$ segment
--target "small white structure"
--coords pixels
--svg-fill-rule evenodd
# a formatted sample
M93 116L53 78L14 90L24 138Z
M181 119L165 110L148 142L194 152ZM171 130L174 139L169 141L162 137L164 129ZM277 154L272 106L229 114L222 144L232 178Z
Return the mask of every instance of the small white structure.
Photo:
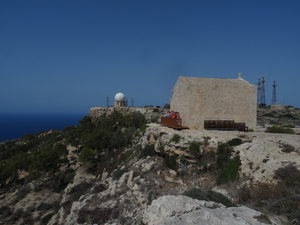
M115 107L119 107L126 106L126 104L125 95L122 93L117 93L115 96L115 101L114 105Z

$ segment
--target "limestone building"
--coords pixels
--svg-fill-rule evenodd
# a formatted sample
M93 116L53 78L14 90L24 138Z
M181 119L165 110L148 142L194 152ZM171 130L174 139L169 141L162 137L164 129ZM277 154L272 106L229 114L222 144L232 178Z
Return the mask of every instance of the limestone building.
M177 81L172 92L172 97L170 102L171 110L177 111L180 113L182 120L182 125L190 127L192 129L204 129L204 120L233 120L237 123L245 123L249 129L255 129L257 117L257 87L248 82L240 77L236 79L207 78L193 77L184 77L180 76Z

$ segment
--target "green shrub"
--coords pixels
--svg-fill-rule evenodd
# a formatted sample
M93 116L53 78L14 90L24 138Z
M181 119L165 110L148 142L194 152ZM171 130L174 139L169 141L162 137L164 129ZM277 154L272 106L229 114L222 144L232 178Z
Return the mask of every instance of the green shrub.
M173 170L177 170L178 166L177 161L177 156L175 155L166 155L164 158L164 160L166 164L167 167Z
M42 218L41 223L43 225L47 225L50 220L54 214L55 213L51 213L46 215Z
M84 207L78 211L78 216L77 223L82 224L104 224L111 219L112 215L113 209L109 208L99 208L97 207L92 209L88 209Z
M220 193L211 190L205 191L197 188L193 188L189 190L184 192L183 195L187 196L194 199L209 201L213 201L217 203L220 203L228 207L236 207L236 205L231 202L228 198Z
M176 134L175 133L171 139L171 143L172 142L178 143L180 141L181 137L180 135Z
M230 158L231 153L232 149L233 148L226 143L219 143L218 145L217 152L217 156L216 163L218 168L222 168L227 163Z
M89 148L83 148L83 150L79 153L78 157L79 155L79 161L83 163L83 165L89 168L92 168L96 166L97 160L96 161L97 152Z
M170 109L170 104L165 104L163 108L166 109Z
M283 127L290 128L295 128L295 126L293 125L286 125Z
M156 151L154 149L154 145L153 144L145 146L144 150L143 148L140 155L140 157L155 156L157 155Z
M154 123L158 122L160 118L160 116L155 116L151 118L151 122Z
M287 144L283 146L282 151L282 152L289 153L296 151L294 150L296 149L292 146L288 144Z
M79 199L81 195L86 194L88 189L92 187L92 184L90 183L85 182L81 183L75 186L71 189L69 193L70 197L69 199L73 202L78 200Z
M296 221L299 221L300 217L300 197L298 196L291 196L277 200L274 202L269 206L269 210L276 214L280 215L284 215L288 218L290 222L294 221L296 218ZM298 224L300 223L295 223Z
M237 157L232 160L231 160L226 164L224 168L219 174L217 179L217 183L220 184L225 184L229 182L234 182L238 180L239 178L239 171L240 159Z
M236 191L236 197L239 201L239 203L244 204L249 204L257 206L262 206L260 205L279 199L277 198L282 198L287 196L291 194L287 187L281 184L273 185L274 184L264 183L260 183L260 184L253 186L246 186L248 185L239 186Z
M160 155L164 157L166 154L164 147L165 146L160 145L159 147Z
M19 189L16 196L17 198L16 200L18 201L25 197L25 196L31 192L31 190L30 186L26 185L25 186Z
M268 133L281 133L294 134L294 131L292 129L283 127L273 126L266 129L267 134Z
M113 173L113 177L112 175L113 180L116 180L120 178L124 173L128 172L128 168L121 169L119 168Z
M144 126L143 124L140 128L140 130L143 134L149 126L144 124Z
M191 142L189 144L188 150L189 148L189 150L194 156L195 157L197 158L200 157L200 143L195 141Z
M276 116L272 113L267 113L265 114L261 115L264 117L274 117Z
M296 119L296 117L290 114L286 114L278 116L278 118L285 118L292 119Z
M275 178L280 180L283 184L289 187L296 186L296 187L300 187L300 172L295 165L291 164L290 164L285 167L277 169L275 172Z
M238 138L235 138L231 140L226 143L230 146L237 146L242 144L242 139Z

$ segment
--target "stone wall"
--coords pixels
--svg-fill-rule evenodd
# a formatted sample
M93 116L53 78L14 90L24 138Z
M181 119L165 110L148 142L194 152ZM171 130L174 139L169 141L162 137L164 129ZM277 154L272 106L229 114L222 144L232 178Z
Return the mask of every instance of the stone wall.
M90 108L88 115L94 119L104 114L110 115L110 114L116 110L124 114L127 114L135 112L139 112L144 115L148 123L153 122L160 122L160 117L166 110L161 108L151 107L92 107L94 108Z
M257 100L256 90L257 90L256 86L249 83L241 78L237 79L200 78L196 77L179 77L174 87L171 102L171 110L178 111L181 116L183 125L195 129L204 129L204 120L233 120L237 123L241 122L246 123L246 126L253 129L256 127L257 105L256 98Z

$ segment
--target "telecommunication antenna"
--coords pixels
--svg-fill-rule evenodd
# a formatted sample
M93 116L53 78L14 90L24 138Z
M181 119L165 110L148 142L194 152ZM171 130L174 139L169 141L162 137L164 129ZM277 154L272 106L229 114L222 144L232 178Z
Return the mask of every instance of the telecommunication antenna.
M264 77L262 77L261 84L262 84L261 89L261 94L260 105L261 107L265 107L266 106L265 95L265 87L264 83L265 83Z
M273 88L272 101L272 105L276 105L277 104L276 95L276 85L277 87L276 82L275 80L272 86L273 86Z
M132 104L131 103L132 107L134 106L134 102L133 97L131 102Z
M260 105L261 95L261 82L259 77L258 81L257 94L257 105Z
M107 107L109 107L109 97L107 95Z

